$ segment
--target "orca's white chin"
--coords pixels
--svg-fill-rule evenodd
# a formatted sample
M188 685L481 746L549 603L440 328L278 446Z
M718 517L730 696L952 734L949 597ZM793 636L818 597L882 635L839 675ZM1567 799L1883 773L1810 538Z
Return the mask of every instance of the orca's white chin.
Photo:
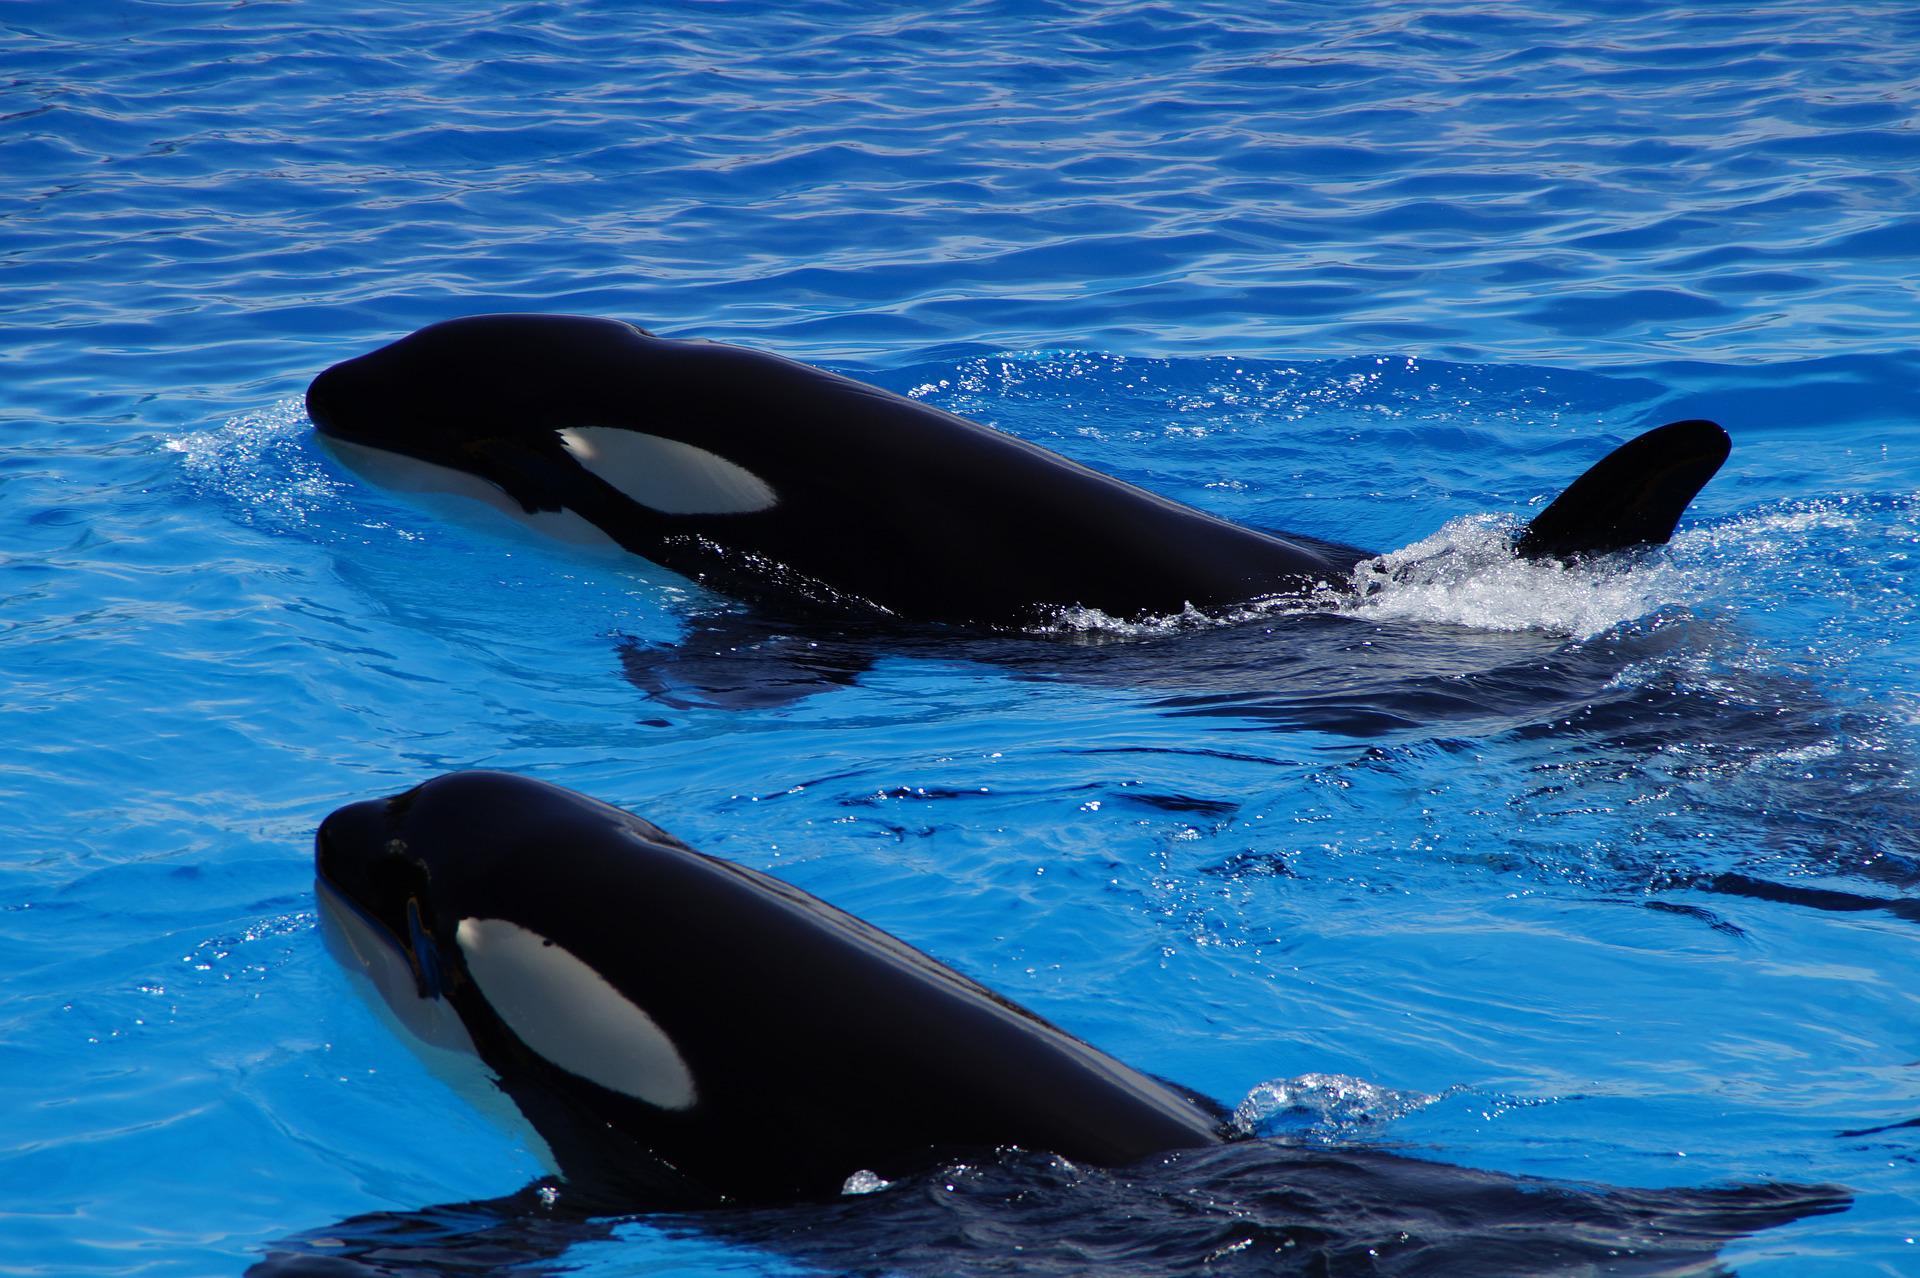
M449 1052L477 1056L473 1041L453 1008L440 998L421 996L407 955L343 893L322 878L315 879L322 937L334 959L351 975L370 1004L406 1032L404 1037L442 1053Z
M443 998L421 998L406 954L347 897L323 878L315 878L320 930L329 952L348 974L350 983L381 1020L440 1081L529 1150L549 1172L559 1169L548 1143L500 1089L495 1075L484 1063L457 1012Z
M412 502L456 523L498 533L504 520L519 529L531 529L544 537L574 547L619 552L619 545L598 527L570 510L529 512L497 485L463 470L426 461L397 452L316 432L326 449L348 470L375 487L406 494Z

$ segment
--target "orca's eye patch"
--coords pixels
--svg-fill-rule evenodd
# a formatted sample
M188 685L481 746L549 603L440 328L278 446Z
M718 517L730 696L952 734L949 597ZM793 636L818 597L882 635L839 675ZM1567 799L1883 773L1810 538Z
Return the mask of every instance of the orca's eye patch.
M698 1099L693 1075L675 1043L649 1013L590 964L551 939L509 920L462 918L453 935L472 981L504 1024L534 1052L560 1068L604 1087L666 1110L689 1110Z
M564 448L580 466L634 502L667 515L740 514L769 510L778 503L775 490L759 476L725 457L681 441L634 431L584 425L558 431Z

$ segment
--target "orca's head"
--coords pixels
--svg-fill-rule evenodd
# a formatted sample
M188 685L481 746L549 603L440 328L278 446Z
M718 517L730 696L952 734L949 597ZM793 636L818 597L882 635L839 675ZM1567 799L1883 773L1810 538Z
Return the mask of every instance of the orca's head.
M384 487L468 497L533 523L566 540L598 540L576 525L583 518L602 535L621 542L617 525L632 517L752 513L775 505L774 491L750 470L711 451L712 440L687 438L708 423L690 417L662 381L683 343L665 342L622 320L504 313L439 322L362 356L331 366L314 378L306 394L306 412L324 441L346 465Z
M696 1082L675 1043L654 1019L624 966L623 950L644 909L660 907L631 892L611 901L606 886L651 857L698 856L670 836L632 815L544 783L497 773L475 772L446 775L391 798L354 803L325 818L316 836L317 891L330 944L347 969L366 977L405 1029L430 1046L472 1052L497 1073L556 1071L665 1111L687 1111L697 1100Z
M312 380L306 395L307 414L324 438L473 470L483 469L486 440L511 441L552 429L575 411L570 406L606 379L589 375L650 334L618 320L576 316L500 314L467 317L436 323L371 352L328 367Z

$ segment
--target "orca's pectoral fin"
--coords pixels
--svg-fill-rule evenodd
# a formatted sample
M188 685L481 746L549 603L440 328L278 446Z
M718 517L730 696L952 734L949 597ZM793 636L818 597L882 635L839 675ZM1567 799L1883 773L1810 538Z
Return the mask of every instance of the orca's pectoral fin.
M486 1275L508 1270L523 1277L561 1272L545 1267L575 1244L610 1237L614 1222L570 1208L556 1182L543 1179L503 1198L430 1207L416 1211L369 1213L268 1245L266 1256L247 1269L245 1278L444 1278L463 1274Z
M1693 418L1658 427L1620 446L1580 476L1522 531L1515 552L1525 558L1566 558L1667 542L1686 507L1724 462L1730 451L1730 438L1717 423Z

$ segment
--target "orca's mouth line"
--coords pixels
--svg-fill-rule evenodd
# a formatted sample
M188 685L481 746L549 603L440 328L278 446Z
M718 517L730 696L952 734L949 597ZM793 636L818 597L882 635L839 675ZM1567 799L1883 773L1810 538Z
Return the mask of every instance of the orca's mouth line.
M447 986L436 946L422 924L418 899L410 897L404 910L408 936L403 940L395 929L326 878L316 868L316 896L324 906L335 908L334 928L369 974L376 961L365 952L365 945L385 946L389 958L404 966L416 997L426 1002L444 998Z
M316 867L315 885L317 898L321 904L349 914L362 923L411 966L412 962L407 945L395 933L392 928L369 909L363 906L341 887L332 881Z

